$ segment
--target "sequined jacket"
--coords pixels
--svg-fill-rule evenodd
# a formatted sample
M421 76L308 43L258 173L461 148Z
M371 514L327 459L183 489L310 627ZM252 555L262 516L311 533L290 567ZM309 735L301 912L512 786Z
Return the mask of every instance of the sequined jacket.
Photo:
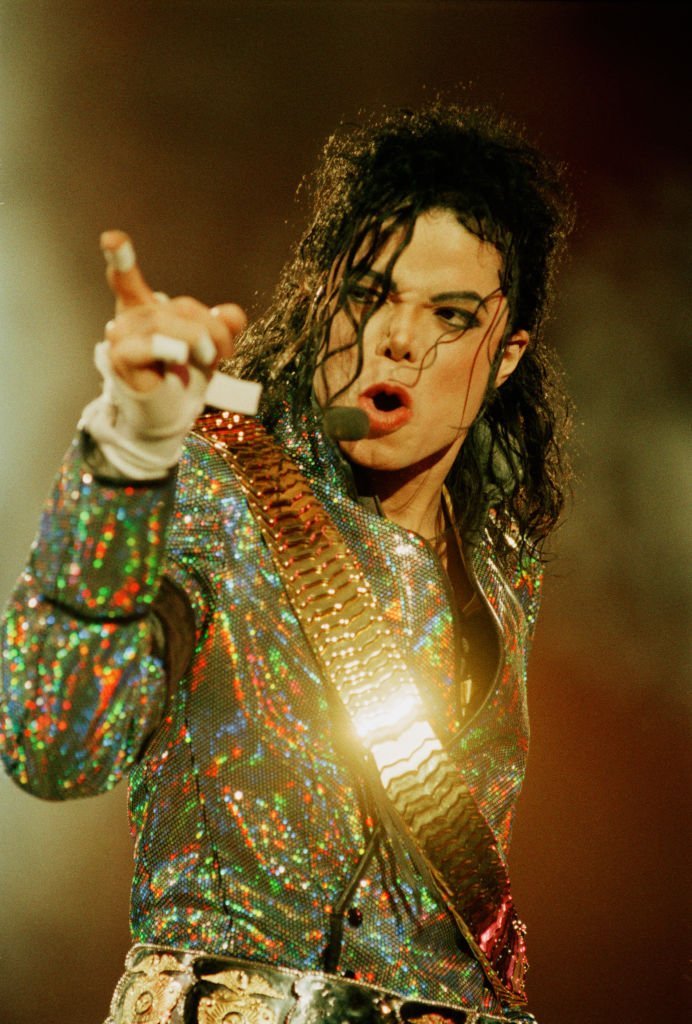
M93 478L77 439L63 466L24 574L5 615L0 746L7 771L19 785L48 800L100 793L129 774L131 819L136 841L131 930L136 941L208 950L305 969L323 967L325 946L340 938L339 971L402 993L455 1004L499 1008L474 957L400 845L388 838L367 847L375 813L315 664L233 472L212 446L191 436L176 477L154 485L119 485ZM428 680L430 709L505 854L527 754L526 665L541 578L537 564L518 561L510 574L501 570L488 541L466 552L467 563L498 648L482 700L467 723L459 718L462 624L443 569L426 541L361 506L340 455L316 427L297 429L286 416L274 435L298 463L351 549L419 676ZM194 652L188 664L180 663L186 632L194 632Z

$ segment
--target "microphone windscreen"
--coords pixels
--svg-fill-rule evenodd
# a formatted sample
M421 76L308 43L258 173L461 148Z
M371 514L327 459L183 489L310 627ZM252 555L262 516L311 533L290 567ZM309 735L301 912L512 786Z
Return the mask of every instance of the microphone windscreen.
M323 422L326 433L334 440L354 441L367 437L370 428L368 416L363 410L357 407L344 407L334 406L327 409L323 417Z

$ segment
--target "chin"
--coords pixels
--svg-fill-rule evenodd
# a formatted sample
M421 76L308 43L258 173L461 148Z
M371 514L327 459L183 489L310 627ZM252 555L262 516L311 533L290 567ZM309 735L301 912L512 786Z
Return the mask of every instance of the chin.
M394 450L387 450L387 446L381 444L382 439L366 439L350 442L341 442L341 448L345 456L352 462L362 468L380 472L391 472L400 471L408 467L411 463L403 452Z

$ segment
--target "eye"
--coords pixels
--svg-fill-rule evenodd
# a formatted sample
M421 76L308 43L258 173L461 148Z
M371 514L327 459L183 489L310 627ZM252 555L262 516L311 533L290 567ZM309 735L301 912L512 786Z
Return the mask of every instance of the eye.
M379 299L381 294L378 288L366 286L365 284L351 283L348 289L348 296L351 302L361 305L374 305Z
M466 309L460 307L446 306L440 306L435 309L435 315L451 327L461 330L466 330L480 326L480 322L474 313Z

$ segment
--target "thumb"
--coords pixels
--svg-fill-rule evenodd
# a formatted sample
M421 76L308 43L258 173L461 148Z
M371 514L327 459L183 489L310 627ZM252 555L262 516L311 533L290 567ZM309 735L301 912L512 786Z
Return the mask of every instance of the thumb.
M106 261L106 275L108 283L116 299L116 311L153 301L154 293L144 279L137 263L135 252L130 237L122 230L108 230L101 234L100 245Z

